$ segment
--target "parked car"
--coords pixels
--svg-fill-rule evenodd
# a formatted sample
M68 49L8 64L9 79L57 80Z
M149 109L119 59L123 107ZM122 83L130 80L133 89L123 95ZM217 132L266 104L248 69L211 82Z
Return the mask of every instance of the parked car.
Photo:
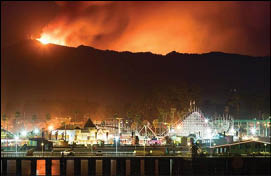
M96 156L102 156L103 155L102 150L101 152L100 150L96 152Z
M74 156L75 154L73 151L69 150L64 150L66 151L62 151L61 154L63 156Z
M27 151L26 156L33 156L34 150L35 149L31 149Z

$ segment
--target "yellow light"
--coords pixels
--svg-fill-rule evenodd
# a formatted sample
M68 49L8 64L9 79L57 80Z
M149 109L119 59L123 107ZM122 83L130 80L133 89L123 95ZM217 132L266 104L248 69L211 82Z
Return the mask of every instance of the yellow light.
M49 131L52 131L54 129L52 125L51 124L48 128Z
M41 38L36 40L40 41L43 45L44 44L45 45L49 43L49 40L46 38Z
M152 153L152 150L150 150L150 153Z
M40 38L36 39L37 40L41 42L41 43L45 45L49 43L60 45L66 45L66 44L65 40L61 39L62 38L57 38L51 35L44 33L43 33Z

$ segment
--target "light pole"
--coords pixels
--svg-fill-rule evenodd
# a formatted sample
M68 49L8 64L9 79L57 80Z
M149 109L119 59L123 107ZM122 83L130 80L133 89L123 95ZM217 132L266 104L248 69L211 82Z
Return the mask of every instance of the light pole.
M145 142L145 138L144 141L144 157L145 155L145 147L146 143Z
M39 131L36 127L34 130L34 134L37 135L38 135Z
M41 143L42 149L42 157L44 153L43 154L43 149L44 143L43 142Z
M117 146L119 138L118 136L115 137L116 145L116 156L117 154Z
M19 138L18 136L15 136L15 140L16 150L16 156L17 154L17 142Z

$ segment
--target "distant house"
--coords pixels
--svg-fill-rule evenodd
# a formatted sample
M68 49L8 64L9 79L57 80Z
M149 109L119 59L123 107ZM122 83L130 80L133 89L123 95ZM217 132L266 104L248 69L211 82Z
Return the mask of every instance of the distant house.
M85 144L83 145L92 144L97 144L97 140L106 140L106 133L107 131L99 129L97 129L97 128L91 120L90 117L85 124L83 128L77 127L70 125L63 126L57 129L52 131L52 135L54 140L66 140L70 144L76 143L77 144ZM65 136L66 133L66 138Z
M211 148L214 154L215 153L223 153L242 154L250 154L254 152L270 152L270 142L261 141L257 140L246 140L248 141L233 142L235 143L221 145L213 146Z

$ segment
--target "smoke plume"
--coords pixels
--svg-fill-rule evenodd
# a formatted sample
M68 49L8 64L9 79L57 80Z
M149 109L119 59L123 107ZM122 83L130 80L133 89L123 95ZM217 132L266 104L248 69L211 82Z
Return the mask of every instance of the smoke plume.
M58 41L64 41L65 45L71 46L86 45L92 46L101 49L108 49L122 51L126 50L135 52L142 51L150 51L156 53L165 54L173 50L184 53L200 53L212 51L219 51L255 55L270 55L270 2L120 2L116 1L112 2L97 2L56 2L60 9L57 15L43 30L43 34L47 34Z

